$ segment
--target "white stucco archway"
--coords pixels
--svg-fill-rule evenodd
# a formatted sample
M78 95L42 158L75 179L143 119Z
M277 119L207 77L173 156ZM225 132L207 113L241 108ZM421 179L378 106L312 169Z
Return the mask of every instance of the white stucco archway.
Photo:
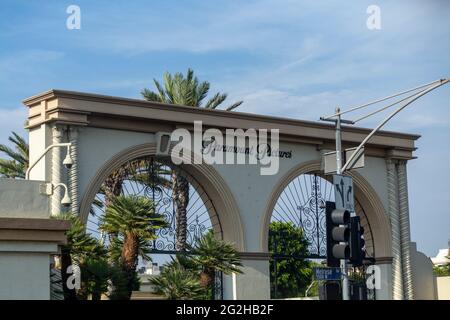
M295 177L303 173L320 171L320 160L323 153L334 149L335 132L333 127L322 123L250 114L163 104L132 99L58 90L51 90L24 100L29 112L27 128L30 132L30 161L37 159L45 149L55 143L72 142L71 152L76 161L70 172L66 174L61 163L60 150L54 148L31 173L31 179L57 183L61 182L68 183L70 193L75 202L71 208L71 212L79 212L85 219L95 195L102 183L112 171L127 161L143 156L156 156L156 139L158 132L171 132L178 127L193 132L194 121L202 121L204 128L216 128L224 133L228 129L279 130L280 148L291 156L281 159L278 173L272 176L261 176L259 165L249 166L207 164L183 165L182 169L194 177L206 192L213 203L222 227L224 240L234 242L241 255L246 272L233 279L233 289L228 288L227 298L267 299L270 292L267 244L269 222L275 202L286 185ZM409 229L406 181L406 162L414 158L415 142L420 136L404 133L383 131L375 134L365 148L366 166L358 171L349 173L354 178L355 194L367 215L373 234L377 264L383 264L384 298L392 298L392 292L397 292L398 299L403 297L403 288L411 290L411 282L402 274L407 274L409 263ZM368 135L369 129L345 126L342 131L343 148L354 147ZM60 194L56 191L52 198L52 210L58 212L60 208Z
M227 185L213 167L203 163L194 165L183 165L183 170L191 174L207 193L213 203L222 228L223 236L224 240L234 243L236 247L239 251L244 251L245 246L242 226L239 209L230 190ZM91 179L81 199L80 209L79 213L82 221L86 221L92 202L101 185L110 174L126 162L144 156L156 156L156 143L148 143L132 146L123 150L116 154L103 164L97 172Z
M363 176L354 171L348 174L354 178L355 194L356 197L363 207L369 221L373 233L376 258L377 256L382 258L391 256L391 237L390 222L383 205L376 192L366 180ZM264 217L261 228L261 238L260 245L263 252L268 252L268 244L269 226L273 210L276 202L286 186L296 177L302 174L321 171L321 162L315 160L302 163L294 167L286 174L280 178L271 195L267 202Z

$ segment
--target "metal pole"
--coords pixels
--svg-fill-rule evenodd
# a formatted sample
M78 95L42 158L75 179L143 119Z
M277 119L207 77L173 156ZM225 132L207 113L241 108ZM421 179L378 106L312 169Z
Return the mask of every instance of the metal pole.
M420 92L417 96L408 101L393 112L386 118L375 128L370 133L361 143L347 161L341 171L347 170L349 166L357 155L361 149L374 134L378 131L392 118L398 113L412 103L422 96L435 89L449 82L450 82L450 78L446 79L442 79L438 84L431 87L425 90Z
M337 174L341 174L342 162L342 149L341 138L342 140L341 133L341 119L340 110L339 106L336 110L337 117L336 122L336 146ZM343 300L349 300L349 287L347 271L347 265L345 257L344 259L341 259L340 264L342 275L342 292Z
M430 86L438 82L441 82L446 79L440 79L411 89L406 90L402 92L396 93L392 95L361 105L353 107L345 111L341 112L335 112L335 114L324 117L323 116L323 120L327 120L335 117L340 114L341 115L369 106L396 97L425 87Z
M342 162L342 154L341 135L341 116L342 115L338 114L336 122L336 131L335 135L336 135L336 150L337 170L337 174L341 174ZM336 108L336 112L338 113L340 112L340 108Z

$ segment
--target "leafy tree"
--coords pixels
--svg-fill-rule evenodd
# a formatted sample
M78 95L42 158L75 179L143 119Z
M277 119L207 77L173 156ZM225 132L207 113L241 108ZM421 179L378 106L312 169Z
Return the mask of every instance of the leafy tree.
M6 154L10 159L0 159L0 176L8 178L25 178L26 171L29 165L29 146L25 139L13 131L11 136L7 139L14 144L14 148L11 148L5 145L0 144L0 151Z
M286 298L303 296L307 288L310 284L312 280L312 275L311 262L305 258L308 254L308 242L302 229L293 225L291 222L271 222L269 230L269 249L272 256L270 262L271 298ZM281 258L276 256L281 254Z
M226 99L228 94L222 93L217 93L205 103L203 103L207 96L210 88L210 83L206 81L200 83L197 77L195 77L193 69L188 69L185 77L182 73L176 73L173 75L167 72L163 75L163 85L154 78L155 91L145 88L140 92L145 100L157 102L195 107L203 107L209 109L217 109ZM173 198L176 208L176 249L181 251L186 250L187 232L187 207L189 203L189 184L186 178L178 173L175 169L172 173L172 182ZM239 101L227 107L226 110L230 111L241 105L243 101Z
M121 254L118 262L126 279L126 283L127 293L125 297L129 299L133 290L136 286L136 270L139 253L149 247L152 240L156 239L156 230L166 226L166 223L161 215L156 214L154 210L154 205L152 201L144 197L138 196L125 196L121 195L112 199L111 205L106 208L105 216L100 217L99 224L99 229L118 238L112 244L117 247L120 242Z

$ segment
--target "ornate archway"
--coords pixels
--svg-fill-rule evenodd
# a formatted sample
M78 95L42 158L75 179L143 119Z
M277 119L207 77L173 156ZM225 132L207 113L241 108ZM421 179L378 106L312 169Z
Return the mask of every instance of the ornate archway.
M271 297L276 298L286 298L301 295L311 288L309 270L316 263L325 261L327 254L326 244L325 201L334 201L334 187L331 181L332 177L323 175L320 169L320 162L312 161L293 168L279 183L274 191L268 205L263 228L263 248L270 253L270 267ZM364 231L365 249L366 255L365 266L351 269L354 280L364 276L367 265L374 264L378 255L376 237L383 237L377 241L381 246L380 252L385 249L382 244L389 241L380 234L379 219L387 220L383 210L376 212L374 204L370 202L369 198L376 203L375 193L369 194L373 191L360 175L352 173L354 177L355 195L355 214L360 217ZM370 299L375 299L375 291L369 289L367 293ZM368 193L365 197L361 195L361 186ZM377 227L375 235L372 223ZM389 228L383 230L389 232Z
M389 219L386 214L384 206L376 193L367 181L361 175L356 172L350 172L349 175L353 177L355 192L355 196L357 200L357 210L359 208L361 219L366 220L366 224L370 226L373 250L373 258L391 256L391 236ZM293 180L304 174L321 174L321 165L320 161L310 161L301 164L293 168L285 175L281 178L275 187L267 203L264 217L261 228L261 248L264 252L268 252L268 245L269 227L274 210L281 195L286 189L290 192L288 186Z
M151 201L154 206L155 214L162 217L167 223L166 227L156 230L156 237L151 244L151 253L168 254L176 253L186 246L192 247L198 239L208 231L212 231L217 239L223 239L223 234L221 224L211 200L200 184L189 174L179 167L172 164L168 159L152 156L144 156L126 162L105 181L98 191L92 204L86 224L87 231L105 242L105 235L98 230L98 223L104 214L113 197L121 195L143 197ZM173 185L183 183L183 189ZM178 200L181 193L182 203ZM182 211L183 217L178 215Z
M216 234L221 234L224 240L234 243L236 247L239 251L244 251L245 247L243 231L241 220L238 207L230 190L225 182L222 178L211 166L204 164L196 165L183 165L180 168L185 174L194 190L197 198L202 200L203 204L211 204L207 211L211 221L211 226ZM83 221L87 223L91 206L103 183L112 173L124 164L133 160L145 157L156 158L166 163L170 162L169 158L159 157L156 153L156 144L151 143L134 146L123 150L108 160L103 165L91 179L89 184L82 198L80 209L80 216Z
M319 172L310 172L301 174L289 182L276 201L271 218L271 223L277 222L289 224L302 230L305 238L308 243L308 258L326 259L326 242L325 205L326 201L334 201L334 188L329 176L324 176ZM365 248L367 257L374 258L375 254L375 249L372 230L364 209L358 199L355 199L355 213L361 218L361 224L364 229Z

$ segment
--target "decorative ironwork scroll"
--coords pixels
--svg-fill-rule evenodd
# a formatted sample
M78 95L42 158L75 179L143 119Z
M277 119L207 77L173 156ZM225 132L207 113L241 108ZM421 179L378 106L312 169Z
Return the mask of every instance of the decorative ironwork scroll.
M317 173L299 175L288 184L279 197L273 210L271 221L276 221L290 224L303 230L304 236L308 241L308 249L309 253L307 258L318 258L322 259L326 258L326 236L325 213L325 201L334 201L334 187L332 183ZM373 257L374 251L372 232L365 212L356 198L355 205L356 214L361 217L361 223L365 230L364 235L366 243L366 249L368 257Z

